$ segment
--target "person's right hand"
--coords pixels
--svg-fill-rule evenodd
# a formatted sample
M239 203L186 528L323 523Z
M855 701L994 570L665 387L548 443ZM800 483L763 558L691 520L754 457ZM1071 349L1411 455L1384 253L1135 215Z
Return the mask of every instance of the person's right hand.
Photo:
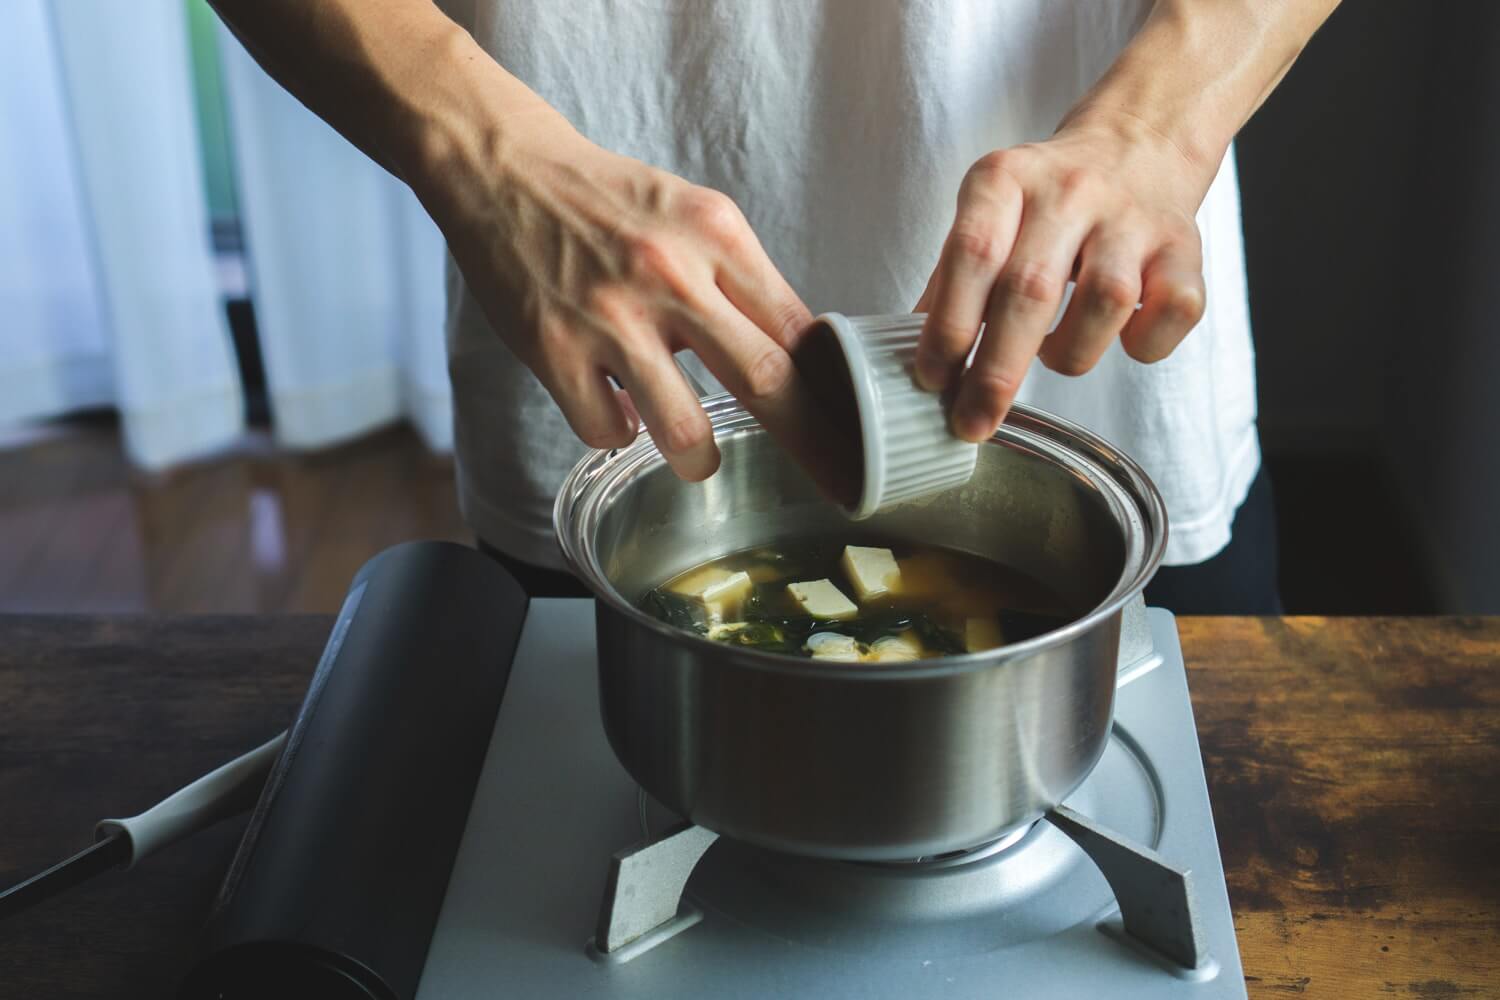
M641 419L675 473L688 480L702 480L718 469L719 456L707 417L673 359L674 352L689 348L805 468L818 472L806 433L816 420L789 353L812 316L776 268L730 197L591 144L548 109L527 123L525 140L488 144L482 169L454 169L435 213L460 269L495 330L550 392L580 440L596 448L620 447L635 439ZM625 389L619 394L607 380L611 374Z

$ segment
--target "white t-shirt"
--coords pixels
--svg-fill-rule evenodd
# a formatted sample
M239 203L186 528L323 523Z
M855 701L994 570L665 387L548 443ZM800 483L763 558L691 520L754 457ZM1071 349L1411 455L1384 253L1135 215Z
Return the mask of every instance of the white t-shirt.
M923 289L952 220L958 184L969 166L986 151L1047 137L1070 106L1100 76L1145 18L1150 0L577 0L449 0L444 6L500 63L554 105L590 140L733 196L772 258L813 311L874 314L909 311ZM1172 357L1149 367L1128 359L1116 343L1093 372L1065 378L1034 364L1019 398L1095 430L1141 463L1166 497L1170 518L1169 564L1197 563L1227 543L1232 519L1258 468L1253 363L1233 156L1227 157L1197 217L1204 248L1208 312ZM477 535L525 561L561 566L550 526L551 503L562 478L584 451L545 391L490 329L478 305L450 266L449 347L461 505Z

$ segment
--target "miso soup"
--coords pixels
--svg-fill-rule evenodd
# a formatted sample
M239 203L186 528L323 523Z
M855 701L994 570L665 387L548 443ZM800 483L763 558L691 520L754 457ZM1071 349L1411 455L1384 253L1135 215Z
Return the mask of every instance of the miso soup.
M817 539L798 539L737 552L693 567L644 594L640 607L667 624L731 645L834 662L889 662L940 657L990 649L1048 632L1082 615L1088 609L1068 606L1051 588L1021 571L975 555L933 545L865 540L857 544Z

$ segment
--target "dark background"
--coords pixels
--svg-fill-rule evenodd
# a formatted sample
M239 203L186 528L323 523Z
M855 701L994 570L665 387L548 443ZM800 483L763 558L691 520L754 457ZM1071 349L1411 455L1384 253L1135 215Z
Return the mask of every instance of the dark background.
M1289 613L1500 612L1500 391L1500 315L1493 297L1500 265L1500 4L1480 0L1433 4L1350 0L1337 10L1237 142L1258 369L1262 440L1277 496L1284 599Z

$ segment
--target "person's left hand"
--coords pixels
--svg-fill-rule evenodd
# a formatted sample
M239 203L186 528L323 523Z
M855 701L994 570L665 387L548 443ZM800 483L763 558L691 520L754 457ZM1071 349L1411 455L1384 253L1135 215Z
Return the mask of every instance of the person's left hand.
M1165 358L1202 318L1205 302L1200 238L1193 218L1213 176L1158 133L1128 118L1065 124L1051 139L986 154L968 172L959 190L956 218L916 312L928 313L916 357L917 382L932 392L956 388L951 417L954 434L978 442L991 435L1009 410L1033 357L1062 374L1079 375L1089 371L1118 336L1127 355L1146 364ZM1070 277L1076 277L1076 289L1056 330L1048 335ZM970 368L963 368L983 323L985 331Z

